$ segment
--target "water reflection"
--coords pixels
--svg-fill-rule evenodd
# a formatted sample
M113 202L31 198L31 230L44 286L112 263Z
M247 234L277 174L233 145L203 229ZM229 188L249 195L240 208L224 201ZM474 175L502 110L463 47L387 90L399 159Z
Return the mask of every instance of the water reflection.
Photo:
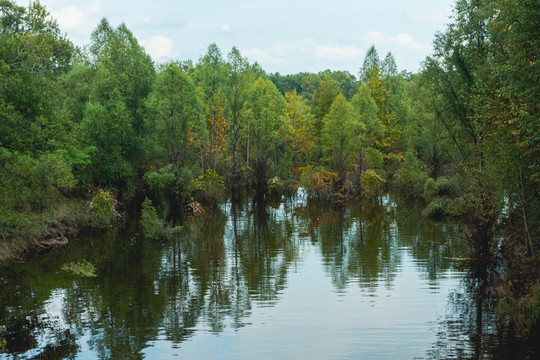
M420 210L412 204L397 204L389 197L381 198L378 204L338 207L308 202L300 195L274 204L254 203L248 199L226 203L200 217L187 219L182 225L184 230L182 235L162 243L146 240L137 233L136 224L121 235L113 234L85 239L45 256L4 269L0 277L8 279L0 290L0 318L7 347L0 356L7 359L32 358L75 358L82 355L89 358L110 359L143 359L144 351L160 340L170 342L172 349L180 347L195 335L204 332L219 334L229 329L236 331L250 326L255 308L274 307L280 303L290 277L302 264L309 252L318 251L325 272L336 292L345 295L352 284L366 296L375 296L381 286L388 294L395 286L396 277L404 271L405 258L411 258L415 271L426 281L427 291L437 291L441 282L455 267L455 260L466 253L458 226L454 224L436 224L428 222L419 216ZM99 277L81 280L59 270L62 264L83 258L97 265ZM451 329L450 334L463 334L463 329ZM427 355L439 356L443 353L436 349ZM474 336L465 340L474 343Z

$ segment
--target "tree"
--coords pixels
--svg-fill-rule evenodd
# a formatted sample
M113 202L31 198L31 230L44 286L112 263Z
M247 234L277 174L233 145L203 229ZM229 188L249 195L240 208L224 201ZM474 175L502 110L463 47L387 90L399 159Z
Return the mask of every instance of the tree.
M314 136L320 146L320 136L323 125L323 120L329 111L336 97L341 93L338 85L329 75L325 75L321 82L319 84L313 95L312 104L312 109L315 121L314 124Z
M223 148L224 137L223 108L224 99L223 90L226 80L226 64L223 58L220 50L216 44L213 43L209 45L206 55L202 56L193 73L193 79L203 90L205 97L208 130L209 134L209 159L210 165L215 171L216 159L216 147ZM220 146L215 146L217 142Z
M362 67L359 71L359 79L363 82L368 82L373 74L372 70L376 67L380 69L381 67L381 62L377 50L373 44L368 50L364 59Z
M83 119L78 130L78 138L81 144L88 146L95 146L97 150L91 156L92 165L90 171L92 175L92 183L104 187L109 187L119 190L124 190L133 185L133 179L135 172L133 155L136 145L134 134L129 112L119 91L113 88L106 102L91 100L87 103Z
M92 34L92 42L90 47L91 67L95 69L95 75L88 77L90 90L89 95L81 94L83 99L88 101L78 136L80 143L88 145L96 144L97 153L93 154L93 168L94 180L101 185L111 186L121 191L134 185L135 176L141 173L143 162L143 139L147 134L145 118L147 113L146 104L147 98L155 78L155 70L150 56L144 52L131 32L122 24L115 29L110 26L107 20L103 19ZM112 167L118 161L118 170ZM116 144L111 144L116 139Z
M381 66L382 73L383 73L385 77L393 77L398 75L398 69L393 54L390 52L388 52L384 60L382 61Z
M294 90L290 92L285 93L286 108L286 116L282 128L282 132L284 133L284 137L292 147L295 155L294 160L297 162L304 162L314 141L313 134L313 116L306 100Z
M144 136L146 131L144 127L145 109L145 101L152 88L155 77L155 69L151 58L141 47L136 39L126 25L122 24L115 29L111 27L106 19L102 19L100 23L91 36L92 42L90 48L94 67L101 69L107 69L107 76L111 78L110 85L117 89L125 100L127 110L129 111L134 131L137 136ZM93 98L106 98L111 89L101 89L101 94L94 91ZM96 77L104 73L98 73Z
M366 84L362 84L359 88L358 91L351 100L351 104L358 113L360 122L365 125L365 133L363 137L363 144L368 147L373 147L376 143L381 141L385 131L385 128L378 116L378 107L371 95L370 90Z
M351 74L347 71L334 71L326 70L318 73L321 77L327 75L331 78L337 83L339 88L341 92L346 98L349 101L355 93L359 85L357 80L355 76Z
M342 182L345 180L346 168L353 155L359 151L359 136L364 127L359 121L357 113L351 104L349 104L343 95L339 94L334 101L328 113L324 119L324 124L321 133L323 152L326 160L330 166L338 175Z
M237 174L239 142L243 127L241 115L245 100L246 94L246 90L248 86L248 63L246 59L242 57L240 51L234 46L228 56L227 71L228 69L228 91L226 95L227 101L227 116L229 119L229 125L232 147L232 167L231 171L234 177Z
M248 141L253 144L252 154L247 155L253 157L255 165L255 173L258 193L261 195L265 193L268 176L269 161L271 157L272 153L276 151L281 139L279 131L286 111L286 105L281 95L273 83L269 80L265 80L258 78L248 91L244 111L244 115L249 126L249 136Z
M55 79L69 70L74 48L70 41L61 35L58 26L43 6L37 2L30 3L26 9L10 1L1 1L0 6L0 90L0 145L18 151L35 154L48 150L47 143L52 139L64 142L70 130L71 125L61 111L57 99L58 88Z
M149 104L153 117L152 126L155 130L154 134L156 141L162 144L166 151L167 163L173 164L178 175L180 167L185 166L194 161L201 145L206 141L207 136L203 105L199 98L194 84L190 77L182 71L176 63L168 63L157 76L155 87L149 97Z

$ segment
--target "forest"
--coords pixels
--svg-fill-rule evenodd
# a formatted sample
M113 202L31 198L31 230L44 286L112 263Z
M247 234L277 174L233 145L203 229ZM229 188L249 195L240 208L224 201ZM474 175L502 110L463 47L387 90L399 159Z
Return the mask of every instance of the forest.
M149 238L175 229L175 220L183 216L195 216L241 189L250 189L259 201L293 193L302 187L311 199L339 204L374 201L388 191L424 203L423 216L437 222L447 217L457 218L467 231L471 263L490 263L497 271L498 314L508 321L517 337L528 337L538 331L540 312L540 58L540 2L533 0L457 0L449 26L434 38L434 53L423 61L419 73L400 72L391 52L381 57L372 45L355 75L343 70L290 74L268 73L257 63L250 63L235 46L226 53L213 43L199 59L155 63L125 24L115 25L104 19L96 26L87 47L74 47L39 1L22 8L10 0L0 0L0 264L7 264L26 253L65 244L81 232L97 232L122 223L126 216L138 216Z

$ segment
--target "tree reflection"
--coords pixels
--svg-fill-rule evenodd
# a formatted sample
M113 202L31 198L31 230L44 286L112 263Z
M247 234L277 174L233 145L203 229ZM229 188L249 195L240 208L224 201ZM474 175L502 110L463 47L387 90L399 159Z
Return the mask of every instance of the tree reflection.
M456 263L453 258L462 255L458 228L452 225L426 223L413 206L398 206L389 198L384 198L378 204L341 207L306 201L297 196L272 205L243 199L228 202L216 209L209 209L204 216L184 220L182 234L161 243L145 239L132 229L121 236L94 237L74 246L59 250L52 256L19 266L9 275L17 277L1 290L0 318L9 335L6 352L15 358L57 352L57 357L73 357L82 346L88 347L102 359L143 359L144 351L155 339L164 339L180 345L202 328L218 334L227 328L238 329L245 326L255 306L274 306L287 286L288 275L299 262L307 248L316 248L336 290L343 291L353 282L370 294L380 286L391 287L407 253L414 258L414 262L433 283ZM97 265L99 277L92 279L78 279L58 271L60 264L83 258ZM59 307L58 319L41 315L51 313L46 304L52 302Z

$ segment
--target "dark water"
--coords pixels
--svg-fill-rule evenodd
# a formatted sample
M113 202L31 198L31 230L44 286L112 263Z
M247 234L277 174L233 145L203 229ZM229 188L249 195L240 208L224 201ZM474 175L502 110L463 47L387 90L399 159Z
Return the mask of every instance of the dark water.
M275 204L260 206L246 200L238 204L226 203L201 217L185 220L182 235L167 241L146 240L137 231L136 224L122 233L86 238L24 263L15 264L0 273L0 334L5 340L4 350L0 350L0 359L278 359L332 359L513 358L526 357L524 350L503 344L495 328L489 301L474 298L474 281L458 260L467 253L459 226L451 223L435 224L423 219L417 206L396 203L389 197L382 198L377 205L339 208L320 204L309 204L300 196ZM84 258L96 265L98 277L81 278L61 270L62 264Z

